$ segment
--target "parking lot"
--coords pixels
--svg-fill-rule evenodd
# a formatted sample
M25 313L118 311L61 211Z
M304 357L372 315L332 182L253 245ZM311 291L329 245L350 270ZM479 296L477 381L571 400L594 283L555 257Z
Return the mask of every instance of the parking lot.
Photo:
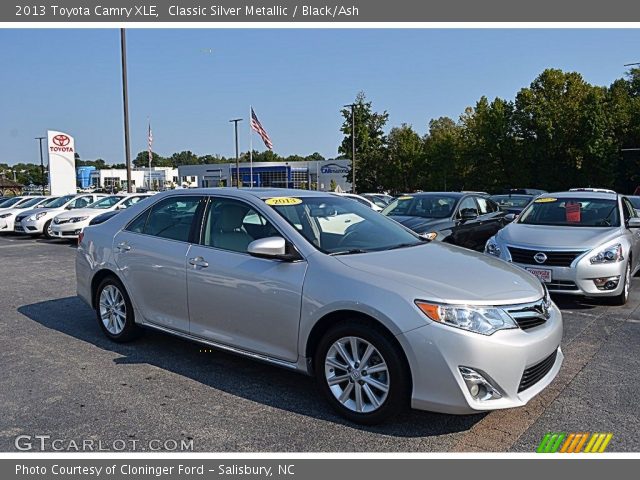
M401 451L405 452L502 451L534 452L545 432L613 432L608 451L638 451L640 423L637 402L640 391L640 279L636 279L627 306L619 307L569 298L554 297L564 314L564 367L550 387L523 408L469 416L455 416L409 411L385 424L374 427L357 426L342 419L318 396L312 378L220 352L206 350L198 345L151 331L138 341L125 345L109 342L100 330L92 310L75 297L75 244L7 235L0 237L0 396L0 451L15 451L14 441L17 435L49 435L53 438L81 441L88 438L111 444L115 440L136 439L143 445L153 439L192 440L195 451Z

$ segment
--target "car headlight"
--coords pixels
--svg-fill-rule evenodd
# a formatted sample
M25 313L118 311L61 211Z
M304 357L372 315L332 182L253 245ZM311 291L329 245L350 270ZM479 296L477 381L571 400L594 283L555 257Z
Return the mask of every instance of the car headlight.
M70 218L69 222L71 223L75 223L87 220L90 217L86 216L81 216L83 217L74 217Z
M4 213L6 214L2 214L1 213L0 218L7 218L13 215L12 213Z
M606 248L601 251L596 255L590 258L590 263L593 264L612 263L624 260L624 257L622 251L622 245L618 243L619 244L612 245Z
M485 253L498 257L500 257L501 254L501 250L497 243L495 239L495 237L491 237L487 242L485 246Z
M427 232L429 233L424 233L420 234L421 237L431 241L435 239L437 236L437 232Z
M47 212L40 212L32 216L33 220L38 220L43 217L46 216Z
M430 303L417 300L415 303L422 312L430 319L437 322L454 327L485 335L490 335L499 330L518 328L514 320L503 310L499 308L492 307L461 305L450 305Z

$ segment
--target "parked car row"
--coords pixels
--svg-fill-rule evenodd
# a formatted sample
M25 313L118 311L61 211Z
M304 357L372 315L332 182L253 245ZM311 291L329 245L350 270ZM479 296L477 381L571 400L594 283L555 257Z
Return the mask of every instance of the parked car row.
M47 238L77 238L82 229L95 217L106 211L125 209L152 194L130 194L111 195L99 194L73 194L62 196L39 196L13 197L0 203L0 232L12 232L34 236L43 235Z

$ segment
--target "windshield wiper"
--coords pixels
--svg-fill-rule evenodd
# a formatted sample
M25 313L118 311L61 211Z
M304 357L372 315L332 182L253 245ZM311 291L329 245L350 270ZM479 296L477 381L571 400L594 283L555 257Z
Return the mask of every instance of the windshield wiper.
M404 248L411 247L424 244L423 243L422 241L418 243L403 243L390 247L384 250L391 250ZM424 239L424 242L430 241L428 239Z
M355 249L352 249L341 251L330 253L329 256L333 256L346 255L355 254L366 253L369 251L367 250L357 248L353 248Z

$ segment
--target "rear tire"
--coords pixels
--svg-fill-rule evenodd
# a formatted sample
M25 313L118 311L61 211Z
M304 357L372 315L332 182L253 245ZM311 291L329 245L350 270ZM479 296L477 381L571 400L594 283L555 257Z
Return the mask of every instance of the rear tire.
M101 281L96 291L94 304L98 322L104 334L110 339L116 342L121 343L132 341L139 337L141 333L141 329L135 323L134 311L128 295L122 283L116 277L110 276Z
M368 425L377 424L399 413L407 407L410 393L410 372L400 347L395 344L383 330L373 327L370 323L354 320L331 329L321 340L314 356L314 365L317 384L328 402L338 413L352 422Z

